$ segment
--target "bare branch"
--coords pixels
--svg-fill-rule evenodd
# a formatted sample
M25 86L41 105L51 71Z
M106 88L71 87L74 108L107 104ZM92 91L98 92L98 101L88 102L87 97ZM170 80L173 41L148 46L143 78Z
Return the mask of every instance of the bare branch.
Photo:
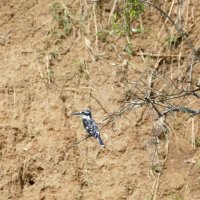
M73 144L73 145L68 148L63 152L64 154L72 148L74 147L83 141L92 136L88 135L86 136L74 143Z

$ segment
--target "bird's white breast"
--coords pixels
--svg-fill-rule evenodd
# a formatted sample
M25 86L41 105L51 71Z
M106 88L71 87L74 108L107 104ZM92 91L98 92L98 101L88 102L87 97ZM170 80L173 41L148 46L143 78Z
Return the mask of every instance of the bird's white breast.
M82 118L88 120L92 119L89 117L90 116L82 115Z

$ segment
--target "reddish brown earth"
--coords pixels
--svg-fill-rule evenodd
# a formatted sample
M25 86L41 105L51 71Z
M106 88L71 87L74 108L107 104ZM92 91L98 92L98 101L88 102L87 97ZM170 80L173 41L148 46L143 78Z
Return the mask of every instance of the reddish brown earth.
M148 65L155 65L157 58L150 57L146 63L139 54L141 49L147 52L175 54L180 52L184 55L188 55L191 51L184 42L172 51L164 41L169 31L176 32L168 22L163 26L165 21L156 10L147 6L140 19L133 26L143 25L145 32L133 34L131 40L135 54L131 57L124 50L126 38L117 36L108 36L106 42L99 41L97 46L95 42L95 32L93 16L86 18L85 36L75 24L71 33L65 37L59 36L63 32L53 19L50 9L51 0L0 0L0 127L0 199L25 200L91 200L95 199L100 200L148 200L152 199L169 200L200 200L200 155L199 144L194 150L191 143L192 130L196 133L196 137L200 138L200 122L198 117L185 120L188 116L175 113L169 121L170 130L169 139L169 149L162 171L158 174L152 167L152 157L155 153L152 145L147 148L143 148L151 139L155 116L151 111L145 108L140 108L133 112L128 112L124 117L118 118L100 131L107 148L101 149L95 139L89 138L72 148L63 155L64 151L85 135L82 125L79 118L69 116L74 111L81 110L88 107L92 109L94 118L99 123L122 105L128 90L127 80L133 81L139 78ZM189 38L197 49L200 44L199 39L200 25L200 6L198 0L192 2L185 0L183 6L185 30L190 32ZM104 4L101 11L97 10L97 27L106 26L112 6L111 1ZM77 19L82 16L81 5L84 11L84 5L91 6L84 1L62 1ZM165 1L161 7L168 12L176 19L177 7L177 2ZM96 62L87 46L86 41L90 41L92 50L99 56ZM200 103L196 100L190 99L190 105L197 109ZM171 65L166 62L163 66L162 71L168 70ZM200 76L197 69L195 76Z

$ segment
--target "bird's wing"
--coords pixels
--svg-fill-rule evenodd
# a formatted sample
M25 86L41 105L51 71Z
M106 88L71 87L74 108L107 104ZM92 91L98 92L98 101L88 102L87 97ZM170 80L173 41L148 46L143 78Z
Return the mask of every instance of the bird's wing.
M88 133L92 136L96 138L99 137L99 131L95 121L93 120L84 120L83 118L83 124Z

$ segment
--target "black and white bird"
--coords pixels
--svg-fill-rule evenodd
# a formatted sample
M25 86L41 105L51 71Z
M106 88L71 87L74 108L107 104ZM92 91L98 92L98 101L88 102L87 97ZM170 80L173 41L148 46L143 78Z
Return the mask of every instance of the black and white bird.
M80 115L82 118L83 125L89 135L92 136L98 140L99 144L103 147L105 147L105 146L100 136L99 130L97 125L95 121L93 120L92 115L90 110L84 110L80 112L75 112L71 114L74 115Z

